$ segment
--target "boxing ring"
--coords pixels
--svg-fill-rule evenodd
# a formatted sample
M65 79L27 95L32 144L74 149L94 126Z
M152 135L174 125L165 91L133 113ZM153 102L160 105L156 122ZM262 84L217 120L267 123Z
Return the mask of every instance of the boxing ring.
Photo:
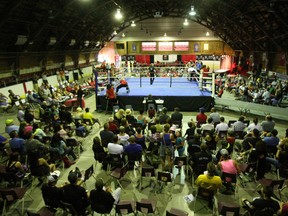
M118 104L120 108L125 108L126 105L131 105L135 111L136 110L143 109L143 99L151 94L155 100L159 99L164 100L164 107L168 108L168 110L172 110L176 107L179 107L183 111L199 111L199 107L204 107L209 111L214 102L215 86L215 73L210 73L205 77L201 77L201 74L197 73L191 74L184 72L181 74L170 73L162 74L157 74L155 78L154 83L150 86L150 79L146 72L141 71L133 73L128 73L123 71L113 77L113 84L115 89L119 82L119 79L124 78L128 83L130 90L128 94L125 88L121 88L118 93ZM106 88L101 88L98 92L98 103L97 107L100 107L100 109L105 110L107 101L105 97L106 92ZM109 73L106 77L109 83Z

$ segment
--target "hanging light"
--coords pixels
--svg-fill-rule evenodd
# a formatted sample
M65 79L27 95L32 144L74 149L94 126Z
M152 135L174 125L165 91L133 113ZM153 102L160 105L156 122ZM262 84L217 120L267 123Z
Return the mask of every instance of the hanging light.
M115 30L114 29L113 35L117 35L117 31Z
M207 36L211 35L210 34L207 30L206 35Z
M168 34L164 33L164 37L167 37L167 35Z
M135 27L136 25L134 21L132 21L131 26L131 27Z
M115 16L116 19L118 20L123 18L123 14L122 16L120 9L117 9Z
M124 38L125 37L125 33L122 33L122 37Z
M191 6L191 11L189 13L190 16L195 16L196 14L195 9L194 11L194 6Z
M184 23L182 24L186 26L190 24L189 23L187 19L185 19Z

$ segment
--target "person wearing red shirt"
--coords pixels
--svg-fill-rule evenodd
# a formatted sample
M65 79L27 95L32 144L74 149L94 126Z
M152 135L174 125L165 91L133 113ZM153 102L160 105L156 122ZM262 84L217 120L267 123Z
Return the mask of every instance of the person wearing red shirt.
M113 109L113 105L116 101L116 96L113 86L111 84L107 84L106 95L107 102L106 111L109 109L110 106L111 110Z
M128 84L128 83L123 77L120 81L120 83L117 87L116 90L116 94L117 94L120 88L126 87L126 93L129 93L130 91Z
M206 110L202 107L201 109L200 107L200 112L201 113L197 114L196 118L197 122L197 127L199 128L202 124L206 123L207 117L208 116L204 113L205 111Z

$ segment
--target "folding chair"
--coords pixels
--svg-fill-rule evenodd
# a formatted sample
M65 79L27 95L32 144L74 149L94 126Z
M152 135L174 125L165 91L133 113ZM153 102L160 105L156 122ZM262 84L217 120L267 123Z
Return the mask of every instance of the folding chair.
M107 172L111 171L113 167L114 168L121 167L123 166L123 160L120 154L109 154L107 158Z
M239 174L240 181L240 185L241 183L242 187L245 187L247 183L255 181L254 180L254 176L256 171L257 165L257 163L251 163L247 164L240 164L239 167L241 171L240 176Z
M30 216L54 216L56 212L56 211L45 206L44 205L41 209L36 212L34 212L30 210L26 210L27 215Z
M165 185L166 187L170 181L171 184L172 182L172 174L169 172L160 172L160 170L157 174L157 188L156 192L158 193L162 193L162 191ZM171 193L169 190L168 193L167 193L170 200L172 197ZM171 188L172 187L168 188L171 189Z
M5 188L0 189L0 193L2 198L4 201L2 212L2 215L6 215L7 213L6 208L7 202L12 203L10 202L14 202L18 200L21 200L22 203L21 208L21 213L17 207L16 209L19 214L23 215L24 213L24 197L26 193L27 189L25 188L17 187L15 188ZM29 197L33 200L31 196L28 194Z
M174 171L173 174L175 176L174 180L174 184L175 186L175 181L177 176L179 175L180 177L181 179L183 172L182 174L183 170L185 174L185 168L186 170L186 176L188 176L188 170L186 166L187 166L188 162L187 156L177 156L179 157L175 157L174 162L174 168L178 169L178 174L175 169L172 170ZM177 173L178 175L176 175ZM180 182L181 184L181 181ZM184 185L184 182L183 183Z
M188 212L175 208L171 208L170 210L166 210L166 216L188 216L189 214Z
M218 211L219 215L228 216L239 216L240 214L240 206L235 204L224 202L218 202Z
M124 189L121 183L120 182L127 172L128 168L128 163L126 163L126 164L119 168L115 168L110 174L111 177L116 180L119 186L123 189Z
M94 172L94 168L93 164L86 170L85 170L84 174L83 187L86 188L86 181L92 176L93 176L96 181L96 177L92 175L95 173Z
M77 148L78 157L79 155L80 157L81 147L79 141L78 141L74 138L66 138L66 146L68 147L72 147L73 151L75 147L76 148Z
M258 184L259 183L256 188L256 192L262 185L262 187L266 187L268 186L272 187L274 191L277 190L279 194L280 198L279 198L274 194L273 193L273 197L279 201L282 201L281 191L283 187L285 179L280 180L264 179L266 178L258 180Z
M234 199L236 199L236 194L238 194L237 179L237 174L232 174L224 172L222 172L221 177L223 185L226 187L226 191L229 190L227 191L232 191L234 194Z
M121 201L115 205L116 216L117 215L125 215L133 213L135 215L136 215L135 212L135 201L121 200L123 201Z
M213 211L214 213L214 201L213 203L214 195L214 191L200 187L199 186L195 197L194 204L194 213L196 216L196 213L203 210L204 209L209 210L208 205L202 202L199 203L203 205L198 209L196 211L196 204L197 200L202 201L200 200L211 202L210 204L212 204Z
M155 178L154 181L152 178L156 177L155 176L155 168L153 167L142 167L141 171L141 175L140 179L139 188L140 191L150 186L152 186L153 182L154 182L155 185ZM150 178L150 184L148 186L144 187L143 186L143 178Z
M72 204L64 202L65 201L60 201L60 207L64 212L65 215L79 215L78 213L74 208Z
M92 129L94 124L93 123L91 120L92 119L82 119L82 123L83 123L88 126L90 126L90 131Z
M157 213L159 215L158 211L156 205L157 207L157 201L155 201L147 199L141 199L141 200L136 202L136 211L146 215L150 214L155 215Z

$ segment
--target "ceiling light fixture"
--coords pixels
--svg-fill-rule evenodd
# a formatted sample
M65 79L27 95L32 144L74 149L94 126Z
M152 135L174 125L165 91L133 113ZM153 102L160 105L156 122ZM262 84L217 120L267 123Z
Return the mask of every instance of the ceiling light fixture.
M210 34L207 30L206 35L207 36L211 35Z
M167 35L168 34L164 33L164 37L167 37Z
M195 9L194 11L194 6L191 6L191 11L189 13L190 16L195 16L196 14Z
M117 31L115 30L114 29L113 35L117 35Z
M182 24L186 26L190 24L189 23L187 19L185 19L184 23Z
M125 33L122 33L122 37L124 38L125 37Z
M116 19L119 20L123 18L123 14L122 16L120 9L117 9L115 16Z
M132 21L131 26L131 27L135 27L136 25L134 21Z

